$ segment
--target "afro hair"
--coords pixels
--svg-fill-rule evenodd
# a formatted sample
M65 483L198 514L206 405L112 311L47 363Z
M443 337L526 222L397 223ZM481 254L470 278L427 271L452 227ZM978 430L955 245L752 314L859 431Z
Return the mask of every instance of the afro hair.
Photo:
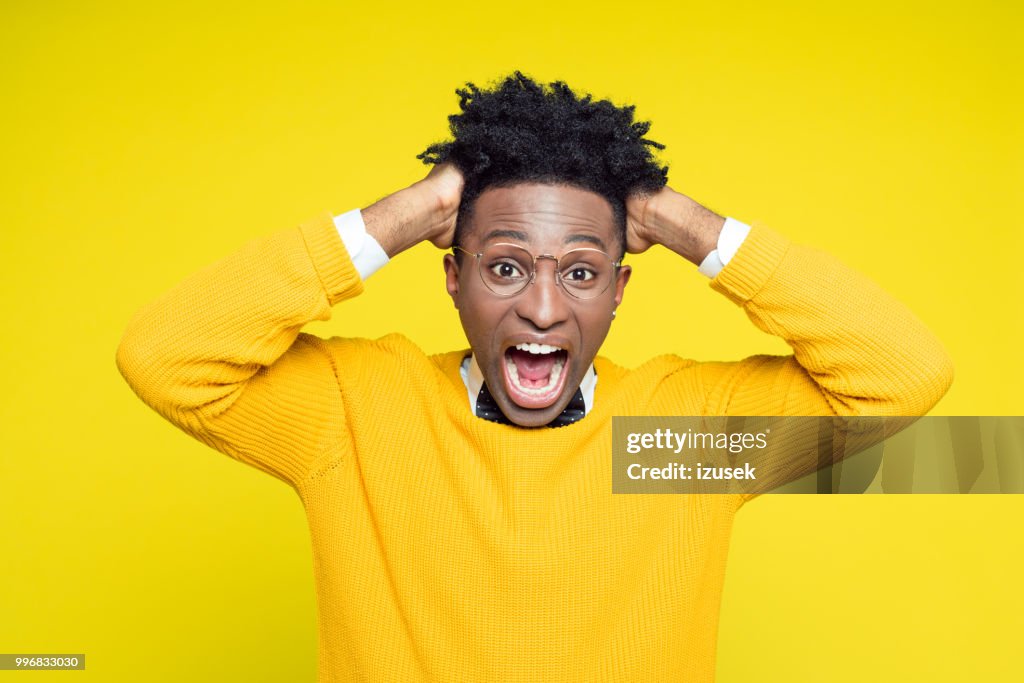
M416 157L426 164L453 163L463 174L465 180L454 241L461 244L462 230L471 215L474 200L486 189L530 182L571 185L597 193L609 201L618 224L620 245L625 252L625 200L633 192L654 192L666 184L668 167L658 164L651 149L665 149L663 144L644 138L651 122L634 122L634 106L618 107L608 100L594 101L589 93L581 97L560 80L545 86L518 71L486 91L470 83L457 91L461 113L448 116L452 140L433 144Z

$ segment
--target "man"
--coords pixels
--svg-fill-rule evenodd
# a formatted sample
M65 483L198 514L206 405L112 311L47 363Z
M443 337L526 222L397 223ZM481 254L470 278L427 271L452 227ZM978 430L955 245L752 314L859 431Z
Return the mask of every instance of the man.
M518 73L489 90L460 90L462 114L451 117L453 140L432 146L420 157L436 166L425 179L360 211L318 217L300 226L257 241L190 278L136 314L117 352L118 367L142 399L196 439L293 485L304 503L312 533L319 607L321 680L454 681L713 680L720 599L732 519L745 498L733 495L617 496L611 493L611 417L620 415L921 415L943 395L951 380L950 362L939 344L912 314L869 282L822 253L792 244L776 232L719 216L666 185L666 171L651 156L646 123L633 123L633 109L578 96L561 82L545 87ZM621 258L659 243L700 267L716 290L744 308L755 325L788 341L795 355L705 364L666 354L628 371L597 355L631 275ZM445 281L472 348L428 357L404 336L322 339L299 332L308 321L329 319L333 306L362 292L362 281L391 257L424 240L454 251L444 257Z

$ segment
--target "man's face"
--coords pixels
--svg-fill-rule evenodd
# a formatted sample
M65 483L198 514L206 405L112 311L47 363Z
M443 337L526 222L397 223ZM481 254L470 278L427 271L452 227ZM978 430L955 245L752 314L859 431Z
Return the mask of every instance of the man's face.
M630 274L629 266L620 267L607 289L593 299L576 299L555 281L555 261L539 258L535 280L519 293L505 298L487 288L479 275L477 258L462 252L459 263L451 253L444 258L447 289L459 311L461 321L487 385L500 409L515 424L526 427L543 426L556 418L569 403L606 336ZM559 257L571 249L596 247L618 261L622 257L613 211L608 201L596 193L574 187L523 182L514 186L486 189L475 201L470 225L465 227L462 246L467 252L480 252L489 244L502 243L522 246L534 256L548 254ZM557 347L557 351L537 354L515 347L523 343Z

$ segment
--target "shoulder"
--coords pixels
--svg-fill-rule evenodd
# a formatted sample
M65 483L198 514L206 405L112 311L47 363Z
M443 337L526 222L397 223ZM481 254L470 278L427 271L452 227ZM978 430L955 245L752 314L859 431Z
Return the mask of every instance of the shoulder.
M753 356L737 361L698 361L672 354L664 354L652 358L633 369L623 368L601 357L595 360L599 391L603 387L605 394L614 401L621 401L622 405L616 404L615 409L620 412L642 407L648 410L683 411L689 414L720 414L728 407L728 397L734 394L738 388L757 383L769 385L767 391L784 391L792 381L792 358L765 355Z
M375 339L352 337L337 337L323 338L305 333L301 333L298 338L315 345L340 358L345 357L387 356L396 357L427 357L422 351L412 340L400 333L391 333Z
M651 358L635 368L627 368L620 365L603 356L597 356L594 361L595 369L599 377L610 382L628 381L633 382L654 381L682 371L693 369L703 364L691 359L686 358L673 354L663 354Z
M436 392L439 386L448 383L460 384L459 365L469 350L459 350L438 354L429 355L417 344L401 333L392 333L376 339L333 337L325 339L303 334L306 343L318 346L331 361L340 386L344 389L392 391L397 387L403 387L405 391Z
M596 357L594 363L597 376L597 393L614 404L613 409L617 413L626 414L647 405L653 400L667 392L674 394L688 394L699 393L699 375L695 372L701 365L697 361L672 354L665 354L651 358L635 368L625 368L602 356Z
M340 337L322 338L302 332L297 341L306 346L317 349L333 366L341 381L348 383L372 379L375 383L394 373L406 374L426 370L429 365L426 354L410 339L399 333L392 333L376 339Z

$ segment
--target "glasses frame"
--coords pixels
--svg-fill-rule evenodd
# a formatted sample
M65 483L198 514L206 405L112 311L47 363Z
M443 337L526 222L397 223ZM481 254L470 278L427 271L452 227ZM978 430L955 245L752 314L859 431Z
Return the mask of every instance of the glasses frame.
M552 254L541 254L535 255L521 245L510 243L493 243L486 247L508 246L517 248L527 253L532 259L532 264L530 276L521 289L509 294L504 294L494 291L487 282L482 272L481 259L485 252L473 252L456 245L452 246L453 253L457 250L476 258L478 276L486 289L494 295L503 298L510 298L521 294L536 281L537 269L537 261L541 259L547 259L555 261L555 281L562 291L578 301L589 301L597 298L606 291L616 279L622 264L622 259L613 260L611 256L602 250L590 247L580 247L568 250L559 257ZM565 256L576 251L592 251L602 255L607 258L614 268L613 276L602 290L589 297L581 297L571 291L562 281L560 263Z

